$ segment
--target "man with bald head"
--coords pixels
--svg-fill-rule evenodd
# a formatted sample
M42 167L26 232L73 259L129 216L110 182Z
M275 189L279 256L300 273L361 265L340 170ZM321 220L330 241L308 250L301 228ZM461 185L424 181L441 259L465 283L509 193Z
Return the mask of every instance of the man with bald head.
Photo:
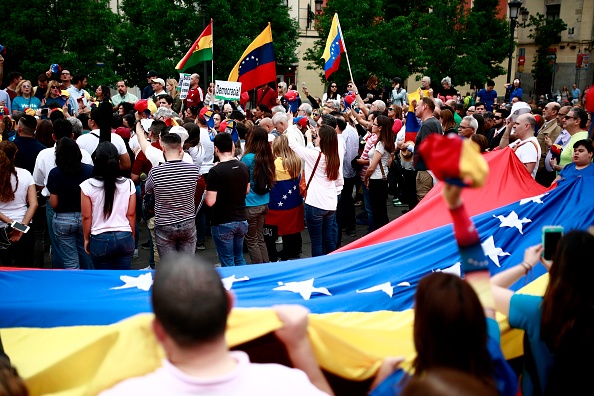
M534 135L536 124L535 118L530 113L526 113L518 116L516 120L513 124L514 134L518 140L510 144L517 156L524 165L534 179L538 169L537 165L541 156L541 149L537 139Z
M271 133L275 128L271 118L265 117L261 119L258 125L263 128L268 132L266 133Z
M556 172L548 171L545 166L545 160L548 152L549 152L552 142L554 142L560 134L562 129L558 122L557 117L561 108L560 104L556 102L550 102L543 108L543 116L545 121L541 128L539 129L537 139L541 149L541 155L535 180L542 185L548 187L556 177Z

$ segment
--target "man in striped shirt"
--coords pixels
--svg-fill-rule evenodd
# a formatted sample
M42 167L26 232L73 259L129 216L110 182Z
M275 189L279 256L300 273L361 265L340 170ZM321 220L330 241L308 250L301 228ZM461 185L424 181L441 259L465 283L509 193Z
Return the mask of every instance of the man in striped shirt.
M181 139L178 134L171 133L161 136L161 144L165 161L162 165L152 168L147 179L145 189L146 194L155 193L155 238L158 251L161 258L172 252L186 252L194 255L196 244L195 210L194 197L199 173L199 169L195 164L182 161L183 153Z

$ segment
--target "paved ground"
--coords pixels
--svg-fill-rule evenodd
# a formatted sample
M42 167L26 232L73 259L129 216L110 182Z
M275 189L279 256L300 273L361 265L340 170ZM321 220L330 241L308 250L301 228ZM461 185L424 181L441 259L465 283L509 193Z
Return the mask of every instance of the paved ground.
M214 265L219 262L211 236L207 236L205 244L206 250L202 251L198 251L195 253ZM139 258L133 259L132 265L132 269L142 269L148 266L149 249L145 249L139 248ZM301 258L311 257L311 245L309 235L306 228L302 233L302 237L303 241ZM391 221L402 215L404 210L409 208L406 206L393 207L390 197L388 200L388 216ZM342 240L343 246L355 240L364 235L367 231L367 225L357 225L357 237L351 237L343 233ZM141 224L141 231L140 244L148 240L148 231L145 225ZM249 264L250 258L248 253L244 253L245 260ZM356 209L357 214L362 213L362 206ZM277 251L282 250L282 245L277 245Z

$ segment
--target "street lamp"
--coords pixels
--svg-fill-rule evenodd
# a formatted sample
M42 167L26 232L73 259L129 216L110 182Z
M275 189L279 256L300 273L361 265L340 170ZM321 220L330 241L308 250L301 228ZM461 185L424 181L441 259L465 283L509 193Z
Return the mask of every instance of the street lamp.
M322 14L321 13L323 4L323 0L316 0L314 1L315 5L315 11L316 15Z
M514 34L520 9L522 6L521 0L513 0L508 3L509 8L510 24L510 38L509 55L508 62L507 83L509 84L511 80L512 59L513 55L514 45Z

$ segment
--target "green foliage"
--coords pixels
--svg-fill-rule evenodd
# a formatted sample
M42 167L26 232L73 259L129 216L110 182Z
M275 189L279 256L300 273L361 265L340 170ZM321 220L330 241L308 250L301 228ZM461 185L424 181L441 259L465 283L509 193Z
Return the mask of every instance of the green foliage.
M113 81L114 75L112 66L113 54L108 48L115 38L113 30L117 22L117 16L109 9L107 0L31 0L25 3L17 0L4 0L1 9L3 23L0 43L8 49L4 64L5 80L10 71L19 71L36 86L38 75L48 70L51 64L56 63L69 70L74 74L80 72L87 74L89 82L95 85ZM105 66L97 65L102 62Z
M425 74L438 81L447 75L451 77L456 86L472 82L484 82L488 79L504 74L505 70L500 65L507 57L507 45L509 38L508 22L496 18L498 0L475 0L471 10L465 10L466 0L423 0L405 6L389 0L362 0L355 2L348 0L329 0L323 14L317 18L317 28L321 38L312 50L307 50L304 59L314 62L316 69L322 70L320 75L323 80L323 62L321 58L334 13L338 11L352 68L353 76L357 82L365 81L370 73L386 79L396 76L406 78L415 72ZM349 78L346 61L342 59L340 69L331 76L332 80L345 81Z
M20 71L35 84L37 75L46 71L52 63L57 63L73 72L87 74L90 86L102 84L114 86L117 78L123 78L131 84L146 85L146 72L150 69L157 70L162 77L177 77L176 64L185 54L203 30L203 16L207 24L214 18L214 48L215 78L226 80L231 70L243 52L255 37L271 22L277 65L295 65L298 33L297 21L290 19L284 0L270 0L231 2L226 0L196 1L170 0L120 0L120 15L114 14L109 8L109 0L31 0L25 5L19 0L4 0L1 9L3 23L0 41L7 49L4 66L5 74L14 71ZM202 73L204 65L197 65L194 70L188 71ZM206 4L203 12L200 7L201 2Z
M125 20L117 27L118 42L114 47L117 58L117 69L119 74L132 81L136 82L144 80L147 70L154 69L162 76L177 77L176 64L185 54L203 30L203 17L207 25L213 17L213 36L214 42L213 55L215 67L214 78L226 80L231 70L243 52L255 37L271 22L277 64L291 64L296 62L297 32L297 23L289 17L287 7L279 0L267 0L230 3L224 0L213 0L205 4L204 11L199 7L200 1L148 0L123 0L121 9ZM203 74L203 63L185 72ZM206 79L210 80L210 72Z
M567 29L567 24L560 19L548 20L543 14L537 13L536 16L531 15L527 26L530 28L529 38L534 39L537 47L536 55L533 60L533 68L532 72L537 88L537 94L546 93L550 92L550 86L551 76L553 71L554 63L550 57L551 53L549 52L552 45L558 43L560 33Z

